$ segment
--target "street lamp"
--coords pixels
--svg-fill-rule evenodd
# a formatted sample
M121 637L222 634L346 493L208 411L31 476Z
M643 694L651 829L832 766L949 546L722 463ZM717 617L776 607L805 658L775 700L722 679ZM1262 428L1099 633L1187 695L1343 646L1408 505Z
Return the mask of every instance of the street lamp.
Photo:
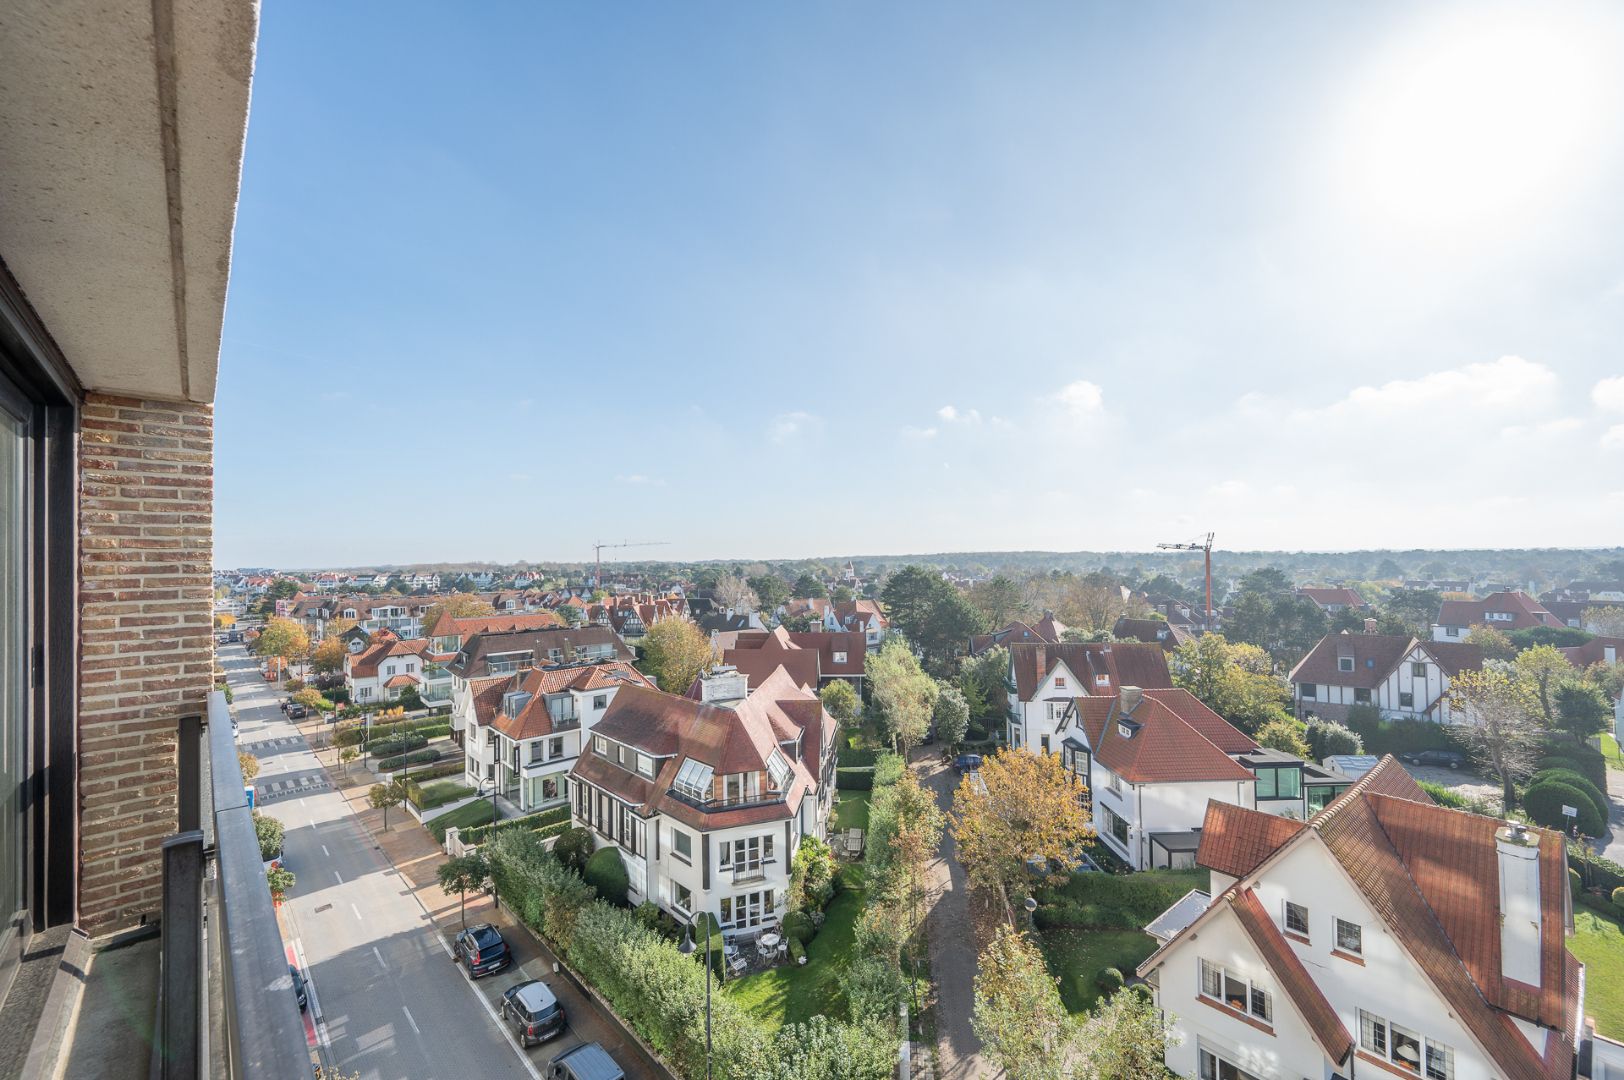
M498 818L498 806L497 802L498 782L493 776L480 780L477 791L479 795L483 795L485 787L489 783L491 796L493 835L494 833L494 825Z
M706 986L706 1080L711 1080L712 1070L712 1037L711 1028L712 1020L711 997L710 942L710 924L707 920L707 938L702 967L703 967ZM697 947L694 938L694 923L698 914L688 916L685 926L684 940L679 946L679 951L684 955L691 955Z

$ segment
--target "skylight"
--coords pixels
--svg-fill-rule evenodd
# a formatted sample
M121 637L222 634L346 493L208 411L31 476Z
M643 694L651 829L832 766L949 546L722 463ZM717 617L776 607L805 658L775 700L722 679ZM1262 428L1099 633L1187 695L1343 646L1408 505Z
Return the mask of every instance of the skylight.
M713 775L712 766L691 758L685 758L674 781L674 787L681 794L697 800L704 800L710 798L710 788Z

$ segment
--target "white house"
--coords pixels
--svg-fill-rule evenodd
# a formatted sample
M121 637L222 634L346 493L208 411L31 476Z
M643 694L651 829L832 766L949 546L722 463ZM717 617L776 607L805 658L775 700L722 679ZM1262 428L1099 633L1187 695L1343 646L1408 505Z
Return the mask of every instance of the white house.
M720 666L702 680L701 701L630 685L623 687L591 734L590 746L571 771L573 820L592 829L599 847L614 845L628 869L632 903L651 900L683 921L702 910L716 916L727 937L753 936L781 919L793 856L803 836L823 836L830 808L836 726L814 693L780 672L750 691L739 672Z
M581 753L583 743L622 687L630 684L652 689L653 683L625 661L579 661L532 668L509 675L474 680L463 738L466 777L472 786L495 779L500 792L527 811L560 803L568 798L568 773Z
M1337 721L1345 719L1350 706L1364 704L1378 708L1385 719L1422 720L1446 724L1459 722L1449 703L1450 681L1462 671L1482 668L1483 654L1477 646L1458 642L1426 641L1403 635L1355 634L1345 631L1325 636L1289 674L1296 711L1300 718L1311 714Z
M1473 627L1486 626L1508 632L1542 626L1559 627L1565 624L1533 597L1519 590L1504 589L1477 600L1446 600L1441 603L1439 615L1431 628L1433 641L1463 641Z
M1555 1080L1574 1075L1576 1032L1583 1008L1581 967L1564 946L1571 913L1562 837L1434 805L1390 756L1307 824L1220 802L1210 805L1197 860L1212 872L1208 894L1191 894L1152 924L1165 943L1137 969L1151 984L1176 1036L1166 1051L1166 1065L1179 1076L1209 1080L1330 1080L1335 1077L1420 1077L1435 1080Z
M1040 753L1058 749L1058 726L1077 696L1116 695L1123 685L1148 689L1169 689L1173 686L1164 651L1159 646L1137 643L1012 643L1008 645L1010 660L1008 737L1010 745Z
M423 640L402 640L385 629L373 635L370 646L358 653L346 653L344 675L353 703L397 700L406 689L420 686L427 645Z
M589 626L569 628L554 624L532 628L531 620L551 618L547 616L483 616L464 619L442 618L436 622L425 667L423 692L426 700L450 700L452 736L460 740L474 712L474 696L493 678L503 678L535 668L585 661L633 660L633 654L608 627Z

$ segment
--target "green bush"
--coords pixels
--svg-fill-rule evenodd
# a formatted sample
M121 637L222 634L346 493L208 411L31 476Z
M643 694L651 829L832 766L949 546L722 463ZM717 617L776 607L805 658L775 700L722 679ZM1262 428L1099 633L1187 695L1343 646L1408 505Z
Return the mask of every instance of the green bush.
M399 770L407 766L437 761L441 755L438 750L423 749L409 753L381 759L377 763L377 770L383 772L391 772Z
M607 846L596 852L588 859L583 877L586 882L597 890L598 896L618 906L626 906L629 887L629 877L624 863L617 847Z
M898 782L906 769L906 763L902 757L894 753L887 752L881 755L876 761L874 768L873 787L878 788L889 786Z
M365 744L366 753L380 757L389 757L425 748L429 738L416 734L410 734L388 738L373 738Z
M795 911L786 915L782 923L783 934L792 940L797 940L803 944L810 942L815 932L811 917L805 911Z
M1551 780L1531 785L1523 795L1523 805L1530 818L1537 824L1566 833L1571 823L1575 824L1583 836L1600 836L1605 826L1588 795L1578 787L1556 780ZM1563 805L1573 806L1579 812L1573 823L1561 813Z
M837 765L845 767L872 767L881 753L878 749L866 748L843 747L838 750Z
M282 853L285 831L284 824L255 810L252 815L253 822L260 850L262 861L268 862L279 857Z
M1607 791L1607 770L1605 758L1599 751L1589 746L1568 742L1553 742L1546 747L1545 756L1535 765L1537 771L1552 768L1568 768L1580 774L1601 791Z
M1607 798L1587 779L1571 769L1548 769L1537 773L1529 780L1529 787L1551 780L1566 783L1585 793L1591 804L1603 822L1609 821L1611 814L1611 805Z
M1624 906L1624 887L1617 887L1612 890L1611 899L1615 905Z
M1125 984L1124 976L1120 969L1113 967L1106 967L1100 974L1096 980L1096 985L1103 995L1108 996L1121 989Z
M1329 720L1316 718L1307 724L1305 736L1313 759L1318 762L1331 755L1352 755L1365 753L1361 737L1342 724Z
M1567 627L1535 626L1512 631L1507 635L1520 653L1538 645L1547 644L1562 648L1582 645L1591 640L1594 635L1576 627Z
M1430 749L1445 749L1461 751L1467 749L1457 743L1449 726L1426 721L1404 720L1383 720L1375 706L1350 706L1345 723L1346 728L1360 738L1366 753L1378 756L1414 752Z
M798 966L803 963L806 955L806 951L805 946L802 941L791 937L788 942L788 952L791 962Z
M875 771L873 767L836 767L836 789L841 790L871 790L874 785L874 775Z
M569 816L568 804L541 811L503 820L494 824L489 823L461 831L460 835L465 843L479 844L495 832L511 829L531 830L541 832L548 829L557 830L552 832L544 832L543 839L555 835L568 828Z
M461 783L445 782L422 784L416 776L406 781L407 800L420 811L436 809L447 804L475 794L475 790Z
M552 851L566 867L578 873L583 873L594 849L594 840L589 830L583 827L567 828L559 835Z
M1462 809L1468 808L1469 800L1452 789L1435 781L1418 781L1418 786L1438 805L1451 808Z

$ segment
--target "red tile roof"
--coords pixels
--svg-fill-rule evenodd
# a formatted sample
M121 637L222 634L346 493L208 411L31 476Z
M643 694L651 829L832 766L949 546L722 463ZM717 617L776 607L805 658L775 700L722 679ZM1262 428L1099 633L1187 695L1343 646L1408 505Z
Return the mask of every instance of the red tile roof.
M1040 682L1062 661L1087 694L1115 694L1123 686L1138 686L1145 689L1171 688L1173 684L1164 652L1160 646L1137 643L1086 643L1026 644L1016 643L1009 647L1019 701L1031 701ZM1097 681L1098 675L1107 677L1103 684Z
M1362 596L1353 589L1342 587L1304 587L1296 589L1296 595L1313 601L1322 608L1337 605L1359 608L1367 606Z
M1314 1037L1333 1062L1343 1062L1355 1043L1338 1015L1250 888L1228 893L1229 906L1291 1002L1303 1017Z
M346 654L346 673L350 679L374 678L378 676L381 663L387 658L406 655L421 656L428 652L427 642L422 639L400 640L385 631L380 631L374 638L375 644L358 654Z
M550 612L519 614L498 614L486 616L455 617L446 612L442 612L426 635L433 638L456 636L466 639L478 633L499 633L541 629L563 625L562 617Z
M1057 643L1057 639L1047 638L1025 622L1015 620L1000 630L971 636L969 650L972 656L978 655L1000 645L1006 646L1017 643Z
M653 689L653 682L626 662L612 661L601 663L583 663L564 666L532 669L511 677L511 689L524 691L531 696L516 716L508 716L498 710L493 715L492 726L510 738L519 741L544 737L554 732L554 722L547 704L547 696L568 692L588 692L604 689L620 689L630 685Z
M1304 822L1217 801L1209 801L1205 815L1197 857L1197 864L1228 876L1238 878L1245 877L1288 841L1307 827Z
M1462 626L1491 625L1504 629L1522 629L1537 626L1560 626L1564 624L1532 597L1521 591L1505 590L1477 600L1446 600L1442 602L1436 623L1448 626ZM1510 620L1487 620L1488 612L1509 613L1514 617Z
M1308 683L1374 689L1382 683L1395 666L1416 645L1416 639L1403 635L1355 634L1345 631L1326 635L1291 671L1289 679L1292 683ZM1338 662L1343 658L1353 659L1352 671L1343 671Z
M1078 697L1074 703L1093 750L1094 760L1131 783L1168 783L1255 779L1252 773L1229 756L1167 704L1146 693L1130 715L1121 712L1119 696ZM1122 721L1140 725L1130 737L1121 734ZM1247 744L1244 749L1257 749L1257 744L1237 731L1238 738Z

